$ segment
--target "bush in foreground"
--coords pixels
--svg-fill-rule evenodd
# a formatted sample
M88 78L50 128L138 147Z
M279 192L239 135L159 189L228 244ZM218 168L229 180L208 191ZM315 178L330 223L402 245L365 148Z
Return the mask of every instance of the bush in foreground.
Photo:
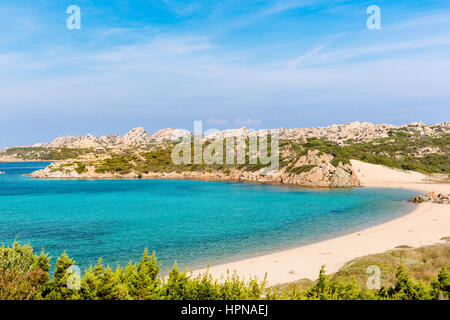
M125 268L119 266L114 270L102 264L102 259L85 271L82 278L71 269L76 263L65 252L57 259L53 278L49 276L50 259L43 251L37 256L31 246L15 242L11 247L1 246L0 251L0 300L13 299L17 300L32 299L67 300L138 300L153 299L184 300L229 300L244 299L248 300L271 299L323 299L346 300L377 299L413 300L450 299L450 273L443 267L437 276L428 282L415 281L403 266L399 266L396 273L396 284L392 287L371 290L361 287L354 281L331 280L325 273L324 268L320 271L319 279L307 289L285 288L281 290L266 287L266 282L255 279L244 281L235 274L229 274L220 281L214 280L208 272L194 277L186 271L180 271L175 264L168 276L164 277L160 274L160 265L153 254L149 255L145 249L142 259L137 263L130 262Z

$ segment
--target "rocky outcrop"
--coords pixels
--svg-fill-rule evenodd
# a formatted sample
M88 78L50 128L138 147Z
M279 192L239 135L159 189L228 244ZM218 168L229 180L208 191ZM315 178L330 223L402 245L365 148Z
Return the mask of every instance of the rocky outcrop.
M77 172L76 165L66 161L60 161L50 164L47 168L33 172L29 176L33 178L58 179L121 179L119 178L134 179L140 178L147 179L193 179L223 181L235 181L282 184L310 187L327 188L336 188L355 187L360 185L359 181L353 171L351 165L343 165L340 163L336 168L330 163L322 163L313 168L308 172L297 174L287 172L285 168L278 170L270 170L263 168L256 171L247 171L243 169L232 168L229 172L225 172L212 170L209 172L191 171L175 172L151 172L143 174L138 172L133 171L127 174L112 173L98 173L93 166L87 165L82 173Z
M428 202L442 204L450 204L450 194L446 194L438 193L430 192L432 193L429 193L424 196L416 196L409 200L412 202L418 204L425 202Z
M387 124L371 124L373 123L355 121L355 122L336 125L332 125L327 127L301 128L295 129L279 129L279 134L280 138L287 139L312 138L313 137L325 139L335 142L339 144L344 144L347 140L366 142L378 138L388 137L389 130L396 128L396 126Z
M116 148L126 148L132 146L137 147L142 146L146 146L163 142L166 140L173 140L191 133L182 130L169 128L161 130L153 134L149 134L143 127L138 127L131 130L122 137L116 134L97 137L90 134L83 136L74 137L72 136L60 137L55 139L49 143L41 143L33 145L33 147L46 147L59 148L63 147L68 148L91 148L95 149Z
M46 146L60 148L60 147L81 148L99 148L103 146L103 142L102 139L96 137L90 134L79 137L61 137L57 138L47 145L35 145L38 146ZM105 139L109 144L110 138Z
M355 121L355 122L325 127L265 130L252 130L245 128L224 130L202 137L206 145L205 140L216 138L220 135L222 138L269 134L278 133L281 140L299 139L291 143L283 141L286 148L279 149L283 164L278 170L261 169L256 170L239 166L215 170L213 166L206 168L179 168L171 166L162 169L167 159L152 168L156 171L176 171L171 173L148 172L147 160L142 154L170 147L170 142L185 136L192 136L191 132L169 128L150 134L142 127L134 128L122 137L118 135L108 135L99 138L89 134L83 137L62 137L41 146L75 148L93 148L95 152L88 150L71 161L81 163L79 167L69 162L55 162L45 169L34 172L30 177L41 178L58 178L93 179L116 178L180 178L218 180L228 180L277 183L314 187L351 187L358 186L359 182L350 164L336 163L339 159L347 163L347 158L338 158L336 154L327 149L323 151L300 148L307 138L320 138L332 141L339 145L365 141L372 141L377 138L383 138L395 134L401 136L416 135L434 136L450 132L450 122L433 125L425 125L421 121L402 126L398 126ZM129 159L125 170L108 169L117 173L100 173L106 169L97 169L109 159L125 157L133 154ZM431 153L445 152L433 146L414 149L419 158ZM193 170L180 172L178 170ZM147 167L144 171L141 167Z
M121 141L123 144L130 145L145 145L150 143L152 139L150 134L147 133L143 127L139 127L131 130L126 134L122 137Z
M192 134L188 131L180 129L167 128L157 131L156 133L152 134L152 139L155 141L165 141L167 140L174 141L178 139L184 137L189 136Z
M355 121L350 123L341 124L324 127L304 128L295 128L289 129L283 128L270 130L266 129L260 130L251 130L246 128L222 130L207 136L206 139L210 139L215 138L220 135L225 138L231 136L236 137L254 135L263 135L271 133L278 133L280 139L303 139L315 137L329 140L341 145L349 141L356 142L365 142L380 138L384 138L389 136L389 132L394 129L421 135L434 135L440 133L450 133L450 122L432 125L427 125L421 122L414 122L408 125L398 126L387 124L376 124ZM100 137L96 137L90 134L85 136L75 137L70 136L57 138L49 143L34 144L35 147L55 147L78 148L114 148L132 146L143 146L177 138L192 134L191 133L180 129L166 128L151 134L147 133L144 128L139 127L131 130L122 137L118 135L108 135Z
M310 171L299 174L287 174L286 172L282 172L279 176L280 178L279 182L285 184L331 188L339 188L360 186L360 184L350 165L345 165L339 164L338 167L334 167L331 163L328 162L322 163L311 169Z
M84 136L72 137L74 136L59 137L48 143L35 144L33 147L72 148L91 148L95 149L110 148L114 148L133 145L143 145L148 144L151 140L151 136L142 128L134 128L122 137L116 134L97 137L90 134Z
M320 138L335 142L340 145L344 144L348 141L357 142L366 142L380 138L385 138L389 136L390 131L395 130L400 130L414 134L418 134L422 136L426 135L431 136L441 133L450 133L450 122L432 125L427 125L422 122L414 122L408 125L398 126L387 124L373 124L368 122L364 122L354 121L356 122L327 126L329 127L297 128L290 129L282 128L277 130L279 134L280 139L290 139L311 138L313 137Z

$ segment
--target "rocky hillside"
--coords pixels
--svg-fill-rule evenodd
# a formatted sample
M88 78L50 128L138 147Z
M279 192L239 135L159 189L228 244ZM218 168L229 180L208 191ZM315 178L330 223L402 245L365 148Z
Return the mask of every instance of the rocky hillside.
M398 126L387 124L371 124L373 123L355 121L355 122L329 126L325 127L299 128L286 129L286 128L275 129L281 139L293 140L311 138L318 138L334 142L341 145L358 142L367 142L376 139L389 137L394 132L402 131L421 136L434 136L443 133L450 133L450 122L432 125L427 125L422 122L414 122L408 125ZM247 135L252 131L245 128L238 129L224 130L209 136L213 137L218 135L229 136L238 136ZM270 130L257 130L256 134L267 134Z
M53 163L45 169L34 172L30 176L34 178L81 179L132 178L160 178L197 179L227 181L239 181L286 184L313 187L351 187L358 186L359 182L354 174L350 163L334 162L334 156L287 141L282 141L280 148L280 167L276 170L260 163L254 164L226 164L225 157L222 164L173 164L171 157L173 146L166 147L149 152L136 151L131 153L127 153L90 161L72 160L60 161ZM208 142L204 142L203 149L205 148ZM250 155L247 148L246 157Z
M303 128L297 128L289 129L283 128L270 130L272 132L278 132L280 139L290 140L312 138L319 138L335 142L340 145L357 142L367 142L375 139L388 137L394 131L402 131L423 136L431 136L443 133L450 133L450 122L433 125L426 125L421 122L417 122L406 125L400 126L385 124L375 124L355 121L355 122L336 125L332 125L327 127ZM82 148L86 149L111 148L125 148L131 146L142 146L160 144L165 141L178 138L191 133L178 129L166 128L149 135L142 126L131 130L122 137L116 134L108 135L97 137L90 134L76 137L69 136L57 138L49 143L41 143L33 145L33 147L58 148ZM248 135L251 133L262 134L267 134L269 130L252 130L245 128L237 129L223 130L208 136L208 138L213 138L219 135L226 137L231 136L238 137Z
M90 148L95 149L118 148L122 148L130 146L141 146L158 144L170 139L180 137L188 133L181 130L169 128L164 129L152 134L147 133L144 128L140 127L131 130L122 137L116 134L97 137L90 134L84 136L74 137L70 136L57 138L49 143L44 143L36 144L32 147L63 148Z
M353 173L349 159L354 159L401 169L414 170L447 178L450 174L450 123L428 125L418 122L400 126L353 122L329 127L265 130L253 131L245 128L220 131L202 138L204 148L217 137L246 136L277 132L280 139L279 169L274 170L260 163L240 165L232 164L216 164L174 165L171 160L171 152L174 145L173 140L192 133L173 129L164 129L152 134L147 133L143 128L135 128L123 136L111 135L100 137L91 136L58 138L49 143L36 145L32 147L9 148L0 152L0 160L16 158L26 160L58 160L45 169L32 173L32 177L43 178L186 178L267 182L318 187L342 187L357 186L359 183ZM249 150L245 150L247 158Z

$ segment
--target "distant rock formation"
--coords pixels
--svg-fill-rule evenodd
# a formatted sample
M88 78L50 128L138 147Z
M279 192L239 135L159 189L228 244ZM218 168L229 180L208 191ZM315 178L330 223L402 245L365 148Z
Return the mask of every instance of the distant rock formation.
M179 129L167 128L157 131L156 133L152 134L152 139L156 141L162 141L169 140L173 141L178 139L182 137L189 136L191 135L191 132L185 130Z
M356 121L354 122L329 126L327 127L297 128L291 129L281 128L277 130L281 139L320 138L335 142L340 145L344 144L348 141L357 142L367 142L375 139L388 137L391 130L396 129L400 129L410 133L416 133L422 136L427 135L433 135L444 132L450 132L450 122L432 125L426 125L422 122L414 122L408 125L398 126L387 124L374 124L367 122L362 122ZM263 131L267 130L259 130Z
M152 139L151 135L147 133L143 127L139 127L133 129L123 136L121 140L122 143L128 145L145 145L150 143Z
M374 140L391 136L438 137L442 141L450 131L450 122L426 126L423 122L415 122L408 125L399 126L355 121L355 122L324 127L288 129L284 128L271 130L267 129L253 130L246 128L222 130L202 137L206 146L209 139L269 134L278 133L285 147L279 150L284 164L275 170L270 170L266 167L247 168L243 166L221 168L212 166L206 169L202 167L167 167L171 160L164 159L155 165L148 157L150 152L156 152L152 157L156 160L161 154L158 150L166 150L173 146L170 142L186 136L193 136L191 132L167 127L150 135L143 127L134 128L123 136L111 135L96 137L90 134L79 137L60 137L47 144L39 144L34 146L47 147L38 150L23 148L0 151L0 159L17 155L27 159L62 159L51 164L47 168L34 172L29 176L37 178L58 178L93 179L116 178L179 178L214 180L227 180L285 184L312 187L352 187L361 185L346 157L340 158L333 148L337 145L351 145L356 143L372 141L372 146L382 143ZM422 158L429 154L441 155L448 153L446 149L431 145L420 146L407 155ZM326 144L326 151L305 147L307 138L319 138L334 142ZM80 150L61 150L57 148L74 148ZM397 160L397 154L386 154ZM429 201L424 198L415 201ZM376 151L383 156L384 152Z
M387 124L374 124L367 122L362 122L356 121L349 123L341 124L324 127L285 129L287 128L273 129L251 130L244 127L239 129L229 129L216 132L207 136L206 139L211 139L220 135L225 138L231 136L239 137L254 134L260 135L270 133L278 133L280 139L302 139L315 137L329 140L341 145L349 141L354 142L366 142L375 139L388 137L391 130L396 129L400 129L406 132L422 135L432 135L444 132L450 132L450 122L432 125L427 125L422 122L414 122L408 125L398 126ZM131 146L142 146L159 143L168 140L173 140L191 134L191 133L183 130L170 128L163 129L152 134L147 133L144 128L139 127L131 130L122 137L116 134L97 137L90 134L85 136L75 137L70 136L57 138L49 143L34 144L34 147L96 148L117 148Z
M48 143L41 143L33 145L33 147L72 148L91 148L95 149L116 148L134 146L142 146L159 143L165 140L169 140L186 135L186 131L169 128L161 130L153 134L149 134L143 127L138 127L131 130L122 137L116 134L97 137L90 134L84 136L72 137L74 136L59 137Z

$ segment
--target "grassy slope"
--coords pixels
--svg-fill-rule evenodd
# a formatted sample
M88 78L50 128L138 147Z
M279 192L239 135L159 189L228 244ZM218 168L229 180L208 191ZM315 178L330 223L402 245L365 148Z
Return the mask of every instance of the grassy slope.
M336 166L341 162L345 165L351 159L361 160L369 163L385 165L389 167L417 171L428 174L438 173L450 175L450 135L444 134L437 137L423 137L411 135L402 131L397 131L392 133L391 137L379 139L364 143L350 143L344 146L340 146L333 142L315 138L311 138L306 141L286 140L280 140L280 166L285 167L288 173L297 174L311 170L315 165L293 166L300 157L307 155L309 151L319 150L319 154L329 154L333 156L332 164ZM243 169L250 171L254 171L266 166L259 163L255 165L231 165L223 164L207 165L203 164L195 165L174 165L171 161L171 147L165 149L157 150L152 152L114 157L96 165L97 172L129 173L132 169L140 173L152 172L208 171L213 170L226 172L232 168ZM438 149L438 152L420 152L428 148Z
M348 262L337 272L331 275L330 279L335 279L345 282L349 282L354 278L360 287L365 287L368 276L366 272L367 267L371 265L377 265L381 270L381 285L385 287L392 287L395 283L395 274L399 265L404 265L416 280L429 281L437 274L442 267L450 268L450 243L446 243L416 248L398 248L382 253L369 255L352 260ZM295 282L277 285L272 288L279 290L296 287L301 290L305 290L312 286L315 282L308 279L302 279ZM447 241L450 241L449 236Z
M92 153L93 149L62 148L31 147L15 147L13 148L9 148L3 151L3 155L13 157L20 159L27 160L58 160L73 159L86 154Z
M340 146L333 142L315 138L310 138L306 140L280 140L280 167L285 167L288 174L297 174L311 170L315 165L294 166L300 157L307 155L309 151L319 150L319 154L330 154L333 158L331 162L335 167L341 162L345 164L354 159L395 168L418 171L427 174L439 173L450 176L450 136L447 132L436 136L419 136L400 129L390 131L390 137L378 139L368 142L362 142L346 141L345 146ZM174 165L171 160L171 154L173 146L166 147L148 152L138 149L123 150L120 154L104 154L103 160L90 163L98 173L116 173L127 174L133 171L142 174L149 172L167 172L198 171L203 172L220 171L226 173L232 168L250 171L255 171L266 166L260 163L253 165L248 164L248 149L246 157L246 165L233 165L223 164L205 165L207 164ZM75 164L78 157L93 153L93 149L47 148L11 148L4 151L7 156L14 156L27 160L62 160L73 159ZM82 173L86 165L76 165L77 172Z

